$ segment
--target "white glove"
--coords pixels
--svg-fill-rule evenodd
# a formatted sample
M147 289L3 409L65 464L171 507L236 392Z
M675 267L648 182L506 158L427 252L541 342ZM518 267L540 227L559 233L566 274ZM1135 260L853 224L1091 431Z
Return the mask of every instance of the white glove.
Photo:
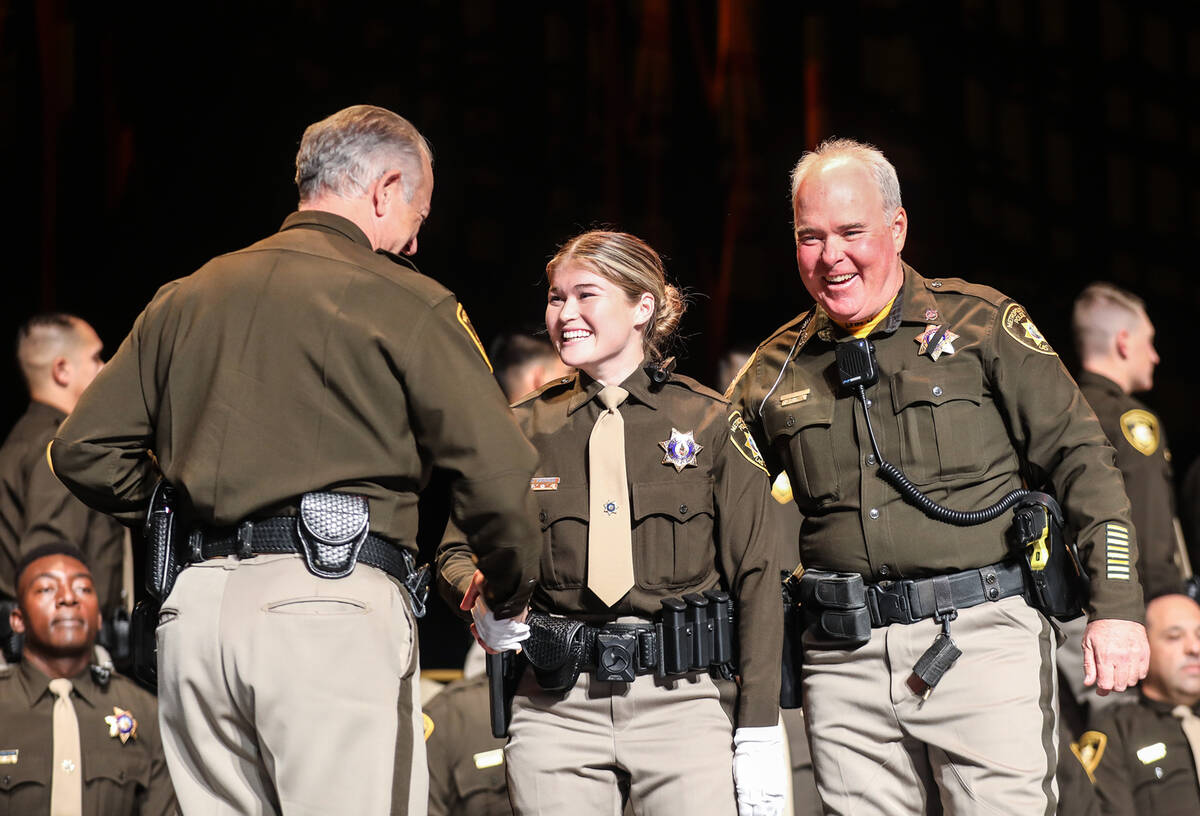
M782 727L777 725L764 727L745 727L736 729L734 733L734 747L733 770L738 811L738 816L781 816L785 806L785 789L787 777L784 760Z
M511 619L499 619L488 609L481 596L476 598L472 611L477 636L491 649L498 651L518 649L520 643L530 637L530 630L527 624Z

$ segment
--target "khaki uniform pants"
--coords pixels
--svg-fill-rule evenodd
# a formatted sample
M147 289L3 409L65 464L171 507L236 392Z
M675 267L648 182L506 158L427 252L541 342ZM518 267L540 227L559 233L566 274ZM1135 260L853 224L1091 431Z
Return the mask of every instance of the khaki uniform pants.
M873 629L871 642L854 651L805 649L803 691L817 785L827 814L989 814L1054 815L1057 803L1056 770L1057 748L1054 640L1049 622L1017 596L959 611L950 633L963 654L925 701L907 685L913 666L941 629L932 620Z
M595 682L585 673L567 694L547 694L538 687L532 669L526 670L514 699L509 742L505 749L510 798L517 816L560 814L572 816L621 816L622 790L627 783L633 811L638 816L675 814L732 816L737 813L732 775L732 728L721 702L718 687L707 674L691 675L669 682L645 674L631 683Z
M360 564L347 578L332 580L314 577L296 555L260 555L242 561L232 556L189 566L182 572L162 608L157 633L159 656L159 715L167 763L182 812L188 816L350 814L426 814L428 784L417 691L419 682L415 632L407 598L385 573Z

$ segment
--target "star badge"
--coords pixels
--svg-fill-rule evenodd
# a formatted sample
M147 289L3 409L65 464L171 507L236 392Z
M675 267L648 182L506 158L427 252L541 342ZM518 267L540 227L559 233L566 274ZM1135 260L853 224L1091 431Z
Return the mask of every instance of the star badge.
M105 722L109 727L109 737L118 738L124 743L137 736L137 722L130 711L113 706L113 714L105 717Z
M678 473L688 466L697 467L696 456L704 447L694 441L693 430L683 433L673 427L669 440L658 443L665 453L662 464L672 464Z
M615 515L618 509L617 505L614 501L610 500L603 505L603 510L606 515L611 516Z
M936 361L942 354L953 355L956 351L952 343L961 336L949 330L942 331L940 325L927 324L925 330L914 339L919 345L918 354L928 354L931 360Z

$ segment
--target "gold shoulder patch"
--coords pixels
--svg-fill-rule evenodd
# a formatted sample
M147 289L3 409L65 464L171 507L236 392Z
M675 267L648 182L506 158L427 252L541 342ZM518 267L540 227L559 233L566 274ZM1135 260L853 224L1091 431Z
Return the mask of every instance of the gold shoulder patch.
M765 463L748 427L739 411L733 411L729 416L730 438L737 450L745 459L767 474Z
M1032 321L1024 307L1015 303L1010 303L1004 312L1002 324L1006 332L1021 345L1037 352L1053 356L1057 355Z
M435 725L432 719L427 714L422 713L424 729L424 740L427 741L435 729Z
M1095 731L1087 731L1081 735L1078 742L1072 742L1070 746L1072 751L1085 770L1090 780L1095 783L1094 772L1100 761L1107 745L1107 737L1103 732Z
M483 359L490 372L494 373L494 369L488 358L483 346L470 321L462 304L460 302L457 306L457 319L467 333Z
M1150 412L1140 409L1133 409L1124 413L1120 418L1120 422L1122 433L1130 445L1145 456L1151 456L1156 452L1159 446L1159 426L1157 418Z

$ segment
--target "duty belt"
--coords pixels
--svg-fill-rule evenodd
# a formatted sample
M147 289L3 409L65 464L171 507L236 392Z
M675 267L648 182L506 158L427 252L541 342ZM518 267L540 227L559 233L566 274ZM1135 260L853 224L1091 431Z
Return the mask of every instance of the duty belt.
M296 517L274 517L258 521L244 521L236 527L219 530L207 529L193 531L185 540L185 559L193 563L234 554L240 558L249 558L259 554L303 554L298 538ZM367 534L357 555L357 562L380 569L400 582L408 589L415 617L424 617L430 579L426 565L417 570L412 553L373 534Z
M995 601L1025 593L1024 573L1018 563L1001 563L948 575L921 579L886 582L866 586L866 603L873 629L896 623L909 624L930 618L939 618L943 614L955 610L970 608L986 601Z

